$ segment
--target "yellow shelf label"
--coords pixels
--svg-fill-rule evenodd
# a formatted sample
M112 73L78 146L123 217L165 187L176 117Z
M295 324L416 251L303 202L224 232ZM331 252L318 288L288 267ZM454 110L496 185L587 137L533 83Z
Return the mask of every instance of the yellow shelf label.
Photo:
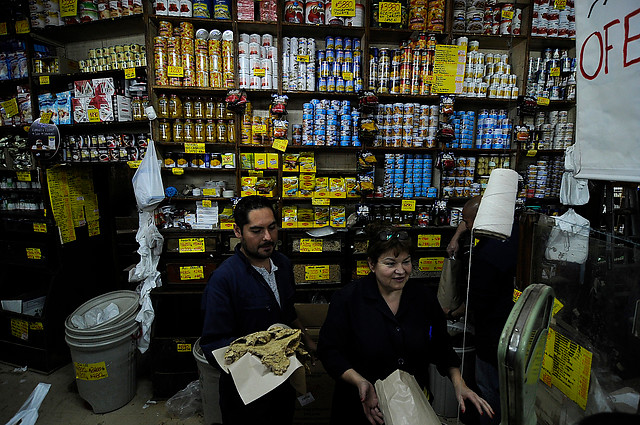
M205 152L205 144L203 143L184 143L185 153L196 154L204 154Z
M27 182L32 180L31 177L31 172L29 171L17 171L16 173L18 181L23 181Z
M45 124L49 124L51 120L51 118L53 114L50 112L44 112L46 113L42 113L40 117L40 122Z
M60 15L61 17L65 17L76 16L77 14L77 9L78 1L76 0L60 0L60 10L61 14Z
M127 161L129 168L135 169L139 168L140 165L142 161L140 160L136 160L138 161Z
M272 145L273 148L280 151L285 152L288 145L288 140L286 139L275 139Z
M266 134L267 132L267 126L264 124L255 124L257 125L252 125L252 133L255 134Z
M365 260L358 260L356 264L356 275L359 276L365 276L369 274L370 273L370 269L367 261Z
M7 23L6 22L2 22L1 24L0 22L0 35L7 35L8 33L7 27Z
M184 76L184 68L180 66L168 66L167 73L168 73L168 77L175 77L180 78Z
M342 78L346 81L352 81L353 79L353 73L347 71L342 73Z
M179 168L175 167L173 168L172 169L172 174L177 175L182 175L184 174L184 170L183 168Z
M46 76L39 76L39 84L42 85L46 85L50 84L50 78L47 74Z
M322 252L323 248L323 239L300 239L300 252L309 253L315 253Z
M329 265L318 265L316 266L305 266L305 280L309 281L320 280L329 280Z
M205 238L180 238L179 241L179 253L196 253L205 252Z
M554 0L554 8L558 10L564 10L566 7L567 0Z
M554 300L554 304L552 310L552 316L555 316L564 306L565 305L556 298Z
M17 20L15 24L16 34L26 34L30 32L29 26L29 22L26 18L22 20L18 21Z
M266 69L262 68L257 68L253 70L253 75L257 77L265 77L266 75Z
M204 188L206 189L202 189L203 196L216 196L216 189L210 188Z
M100 122L100 118L99 111L98 109L93 108L88 110L88 116L89 122L94 123L98 123Z
M418 239L417 246L420 248L435 248L440 247L441 243L441 235L429 234L422 234L418 235Z
M46 233L47 231L47 224L45 223L33 223L33 228L34 232L41 233Z
M13 98L7 101L1 102L1 104L5 111L6 116L9 118L14 116L18 114L19 112L16 98Z
M522 293L522 291L518 291L520 290L514 288L513 297L513 301L514 303L518 300Z
M329 206L330 204L330 198L325 198L313 197L312 200L312 205L319 206Z
M40 249L38 248L26 248L26 254L28 259L33 259L38 260L42 259L42 254Z
M403 199L402 202L401 207L401 211L406 211L411 212L415 211L416 201L416 200Z
M103 379L108 378L108 374L106 366L106 363L104 361L96 363L82 363L74 362L74 364L76 375L76 379L84 380L89 381L94 381Z
M299 62L303 62L307 63L311 60L310 59L309 55L297 55L297 61Z
M178 343L177 346L177 352L192 352L192 344L184 343Z
M550 103L550 99L548 98L542 97L538 97L537 100L537 104L543 106L548 106Z
M331 15L339 17L355 17L355 0L333 0L331 7Z
M23 320L17 319L11 319L11 334L16 337L23 340L28 340L29 326L28 322Z
M204 273L203 266L182 266L179 268L180 278L182 280L199 280L204 279Z
M29 329L32 330L44 330L44 327L42 322L31 322L29 325Z
M203 200L202 203L203 208L211 208L212 206L212 201L210 200Z
M502 10L501 15L503 19L513 19L514 13L513 11L506 10Z
M419 271L425 271L430 272L441 271L443 266L444 261L444 257L424 257L419 259Z
M554 77L559 76L560 76L560 67L552 67L550 70L550 76Z
M132 79L136 78L136 69L134 68L125 68L124 73L125 80L126 79Z
M234 223L232 222L225 222L220 224L220 228L223 230L233 230L234 228Z
M401 2L390 2L384 1L379 3L379 23L401 23Z
M527 157L534 157L536 156L538 151L535 149L530 149L532 150L528 150L526 154Z

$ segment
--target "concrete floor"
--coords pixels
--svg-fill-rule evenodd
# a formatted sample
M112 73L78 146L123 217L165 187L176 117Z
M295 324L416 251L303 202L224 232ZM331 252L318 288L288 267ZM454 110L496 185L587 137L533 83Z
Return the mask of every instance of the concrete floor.
M197 415L187 419L181 419L170 417L165 406L165 401L158 401L154 404L148 402L152 397L152 386L150 378L138 377L136 396L127 405L115 411L104 414L94 414L89 405L79 396L75 381L74 369L71 363L48 375L30 371L16 371L14 366L0 363L0 424L5 424L14 416L39 382L50 383L51 387L40 408L37 424L56 425L60 424L71 425L121 425L134 424L139 425L152 424L156 425L167 424L177 424L192 425L204 423L202 415Z

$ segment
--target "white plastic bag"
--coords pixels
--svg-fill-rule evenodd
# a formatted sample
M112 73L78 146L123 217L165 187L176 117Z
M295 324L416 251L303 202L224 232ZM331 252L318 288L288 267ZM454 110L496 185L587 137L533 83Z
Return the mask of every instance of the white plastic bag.
M384 416L385 425L406 425L410 424L431 425L440 425L441 423L415 378L410 374L401 370L396 370L385 379L376 381L375 387L379 402L379 406Z
M555 224L548 238L544 257L550 260L571 262L581 264L585 262L588 256L588 251L590 228L590 222L576 213L573 209L569 209L566 213L559 217L555 217Z
M563 205L584 205L589 202L588 179L579 179L574 176L577 171L574 150L576 145L574 145L567 148L565 152L564 163L565 172L563 173L560 192L560 200Z
M44 383L39 383L16 414L5 425L35 425L38 418L38 411L52 384Z
M164 188L161 176L161 171L156 152L153 140L149 140L146 154L135 174L132 179L136 200L139 209L145 210L154 209L164 198Z

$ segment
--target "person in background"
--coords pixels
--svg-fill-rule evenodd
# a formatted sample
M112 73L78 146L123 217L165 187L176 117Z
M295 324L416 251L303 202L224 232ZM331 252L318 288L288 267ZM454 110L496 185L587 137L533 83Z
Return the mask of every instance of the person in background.
M476 382L483 398L487 400L496 413L493 418L481 417L480 424L499 424L501 419L498 362L497 358L499 339L507 319L514 305L513 296L518 254L518 222L514 220L511 236L505 240L481 236L472 250L468 307L472 314L471 322L475 325L476 366L475 371ZM478 196L469 200L464 206L462 212L463 218L447 248L448 254L453 258L459 249L459 239L466 232L472 229L482 197ZM454 320L463 315L466 308L464 304L459 308L447 313L447 318Z
M362 279L355 281L333 294L326 319L319 334L318 356L326 370L336 380L330 424L335 425L383 424L384 419L380 410L374 384L379 379L384 379L398 368L413 375L422 388L427 388L429 363L435 364L442 375L450 377L463 413L466 408L465 401L473 404L481 414L492 416L493 412L488 403L467 387L460 373L460 361L450 342L445 319L434 292L421 282L408 282L412 268L411 257L412 243L406 231L389 227L369 228L368 262L371 273Z
M310 339L296 315L294 307L294 282L293 269L289 260L275 249L278 238L278 229L275 213L269 199L259 196L250 196L241 199L234 208L234 234L241 242L236 246L234 255L222 263L211 276L203 294L202 307L204 318L201 346L208 361L213 367L219 367L212 354L213 350L227 346L236 339L251 333L265 330L272 324L279 323L303 330L303 341L311 352L315 352L315 343ZM295 389L287 381L259 399L244 405L229 374L222 372L219 385L221 413L224 425L246 425L254 423L279 425L292 424L296 397Z

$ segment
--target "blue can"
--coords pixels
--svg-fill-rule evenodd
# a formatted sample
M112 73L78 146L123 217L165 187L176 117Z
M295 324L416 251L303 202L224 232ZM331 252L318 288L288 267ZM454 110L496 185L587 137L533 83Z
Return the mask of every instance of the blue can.
M343 74L341 72L342 68L341 63L337 62L333 62L330 66L330 75L335 77L339 77Z
M326 56L325 55L325 50L318 50L317 53L317 58L318 62L320 62L324 61Z
M353 52L350 50L345 50L344 53L344 62L346 62L350 63L354 62Z
M354 38L353 41L353 50L359 50L361 47L361 40L358 38ZM375 48L376 52L376 57L377 55L377 48Z
M335 50L333 49L327 49L325 52L325 56L326 61L330 63L335 62L336 58Z
M335 47L335 40L333 36L327 36L325 39L325 44L326 44L325 48L328 49L334 49Z
M340 50L336 49L336 53L335 58L336 62L341 63L343 63L345 60L345 54L344 50Z
M353 39L349 37L345 37L344 40L344 47L343 45L344 50L352 50L353 48Z
M322 92L326 92L327 90L327 77L320 77L318 80L318 91Z
M340 36L336 36L335 39L335 49L338 50L344 49L344 47L343 38Z
M323 60L320 64L320 69L319 67L320 73L320 77L327 77L331 75L331 64L327 61Z

